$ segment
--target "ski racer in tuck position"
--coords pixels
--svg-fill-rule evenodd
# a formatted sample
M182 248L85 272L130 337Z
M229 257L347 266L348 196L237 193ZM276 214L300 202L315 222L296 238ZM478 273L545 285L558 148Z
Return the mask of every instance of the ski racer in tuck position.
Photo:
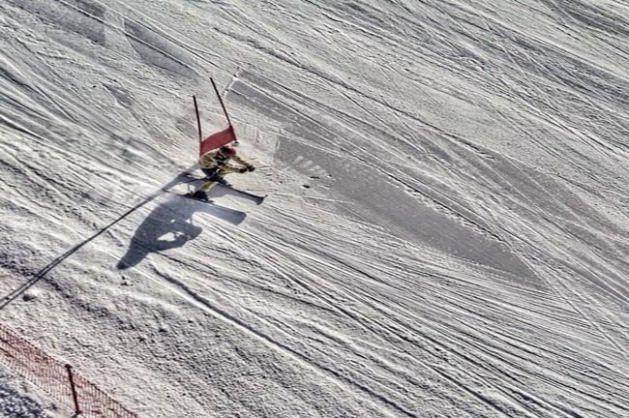
M208 152L200 157L199 162L199 167L206 176L206 182L190 196L193 198L208 201L208 193L217 183L226 184L224 175L231 173L244 173L254 171L255 167L251 164L238 156L234 147L228 146L223 146L217 150ZM232 160L236 165L230 163Z

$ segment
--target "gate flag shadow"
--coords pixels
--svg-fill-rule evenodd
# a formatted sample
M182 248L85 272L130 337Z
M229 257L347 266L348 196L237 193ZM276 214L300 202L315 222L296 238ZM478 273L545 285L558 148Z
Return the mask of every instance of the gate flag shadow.
M126 253L117 263L117 268L123 270L137 265L150 253L159 252L184 246L187 242L194 239L200 235L202 228L193 224L192 219L195 212L207 213L236 225L240 224L246 217L245 213L210 203L201 202L179 196L173 196L158 206L147 216L136 230Z

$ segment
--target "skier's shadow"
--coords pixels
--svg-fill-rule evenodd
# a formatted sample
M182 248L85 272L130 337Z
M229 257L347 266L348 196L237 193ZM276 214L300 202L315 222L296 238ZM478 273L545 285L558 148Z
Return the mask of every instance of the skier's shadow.
M202 228L192 223L192 216L197 212L207 213L236 225L240 224L246 217L245 213L220 206L197 201L179 196L171 196L168 200L157 206L143 221L132 238L127 253L117 262L117 268L121 270L130 268L138 264L150 253L159 252L184 246L188 241L196 238L202 232Z

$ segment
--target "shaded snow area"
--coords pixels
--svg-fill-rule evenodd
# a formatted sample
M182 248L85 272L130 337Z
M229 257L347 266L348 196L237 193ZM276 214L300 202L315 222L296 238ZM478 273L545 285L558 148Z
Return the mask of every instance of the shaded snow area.
M4 368L0 368L0 416L5 417L36 418L47 418L60 417L63 415L55 415L50 411L45 410L42 406L49 404L44 401L45 397L35 395L29 390L30 388L26 385L18 383L20 379L10 375Z
M629 6L623 0L352 0L199 1L183 0L3 0L0 5L0 291L6 296L30 279L42 278L0 310L0 319L56 358L62 359L121 403L144 417L629 417ZM268 197L260 206L218 186L211 205L158 191L195 162L198 141L191 95L198 95L206 134L226 126L208 77L213 75L229 109L240 141L239 154L256 165L256 172L227 178L237 188ZM10 394L19 412L8 416L46 416L25 397ZM141 206L98 236L94 236L137 204ZM6 376L0 378L2 393L12 393Z

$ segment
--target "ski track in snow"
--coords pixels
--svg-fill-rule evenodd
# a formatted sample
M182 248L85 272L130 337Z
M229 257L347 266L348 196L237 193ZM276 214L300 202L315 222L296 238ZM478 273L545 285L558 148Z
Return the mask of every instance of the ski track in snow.
M62 358L141 416L422 416L620 417L629 414L629 285L629 163L629 7L618 1L531 0L527 2L368 0L335 3L317 0L185 2L181 1L8 0L0 4L0 148L1 284L7 295L66 251L78 248L28 290L33 298L16 300L2 310L2 319L57 357ZM270 195L261 206L253 206L226 192L211 206L166 194L147 199L194 161L196 131L190 95L199 97L206 133L223 126L221 109L212 94L209 75L222 87L246 156L255 159L257 172L232 179L237 188ZM2 389L38 417L42 409L12 390ZM147 198L145 204L106 230L101 229Z

